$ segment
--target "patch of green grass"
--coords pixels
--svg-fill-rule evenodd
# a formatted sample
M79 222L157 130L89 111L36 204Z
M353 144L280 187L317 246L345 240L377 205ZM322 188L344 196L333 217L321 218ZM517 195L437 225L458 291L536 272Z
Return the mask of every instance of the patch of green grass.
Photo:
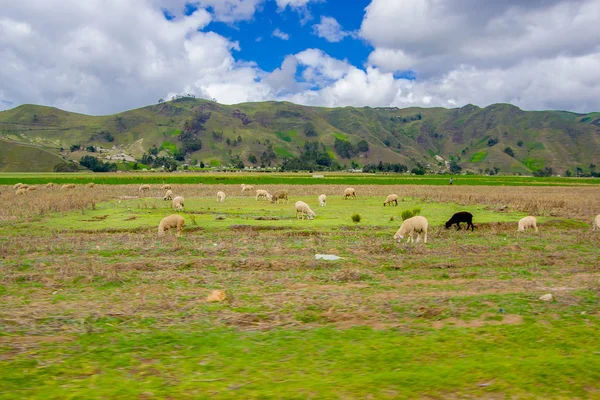
M284 147L278 146L274 148L275 153L280 157L282 158L287 157L294 157L294 154Z
M168 141L163 141L163 142L160 147L159 150L160 151L164 150L172 154L176 153L178 149L177 148L176 144L172 143Z
M282 140L288 142L292 142L292 141L297 134L297 132L293 130L285 132L279 131L275 132L275 135L281 139Z
M339 132L336 132L334 133L331 134L335 137L334 138L341 140L348 141L348 137L344 134Z
M209 165L212 167L217 167L222 165L221 161L217 159L210 159L209 161Z
M471 156L470 162L474 163L478 163L484 161L487 157L488 153L487 150L484 150L476 152Z
M523 163L530 169L534 171L536 171L544 167L544 160L540 158L527 158Z

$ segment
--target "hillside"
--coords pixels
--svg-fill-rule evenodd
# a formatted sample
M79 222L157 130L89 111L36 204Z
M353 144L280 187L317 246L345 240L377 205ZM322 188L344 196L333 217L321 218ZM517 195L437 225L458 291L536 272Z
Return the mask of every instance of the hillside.
M483 108L471 105L455 109L433 108L327 108L302 106L286 102L246 103L228 106L200 99L183 98L109 116L88 116L37 105L24 105L0 113L0 169L7 171L50 171L59 158L79 160L83 155L90 154L104 157L124 154L138 159L147 151L155 146L161 156L172 156L183 149L186 162L202 161L209 165L221 165L239 157L246 166L280 165L283 158L300 156L306 141L318 141L322 145L316 146L342 165L350 165L352 159L360 164L386 162L401 163L411 167L418 163L430 165L433 170L444 169L447 161L453 160L466 170L498 169L503 172L528 173L549 166L558 174L600 163L600 113L578 114L561 111L524 111L509 104L496 104ZM69 151L72 145L97 146L101 152ZM22 164L14 160L33 158L40 162ZM33 150L42 151L43 156L30 154Z

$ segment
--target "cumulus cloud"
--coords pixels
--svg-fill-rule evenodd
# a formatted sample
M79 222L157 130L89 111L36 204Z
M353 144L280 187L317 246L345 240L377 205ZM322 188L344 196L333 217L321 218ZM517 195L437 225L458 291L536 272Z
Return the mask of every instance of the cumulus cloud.
M278 12L284 12L288 7L292 10L296 11L301 17L300 22L303 25L313 18L312 17L308 5L311 3L316 3L326 1L324 0L275 0L278 7L277 8Z
M339 42L348 36L354 37L356 33L344 31L341 26L335 18L325 16L321 16L320 23L313 25L313 33L320 37L324 38L330 42Z
M229 104L248 101L287 100L309 105L338 106L435 106L454 107L472 103L482 106L497 102L509 102L526 109L564 109L583 112L600 110L600 47L596 39L600 34L600 2L596 0L543 0L492 2L483 3L476 0L405 0L401 3L382 0L373 0L366 9L359 35L374 48L363 66L353 65L346 60L332 57L320 49L312 48L285 56L280 67L271 72L263 70L251 60L244 62L236 59L240 47L239 43L207 29L212 21L233 22L252 18L265 0L203 0L197 2L199 9L187 17L184 12L185 0L63 0L50 2L40 0L0 1L0 110L25 103L45 104L73 111L97 114L113 113L149 104L178 93L191 93ZM332 17L323 17L314 29L316 34L331 41L340 40L347 34ZM276 0L280 10L306 8L310 0ZM164 18L163 8L175 17L170 22Z
M289 40L290 37L289 34L283 32L278 28L277 28L272 32L272 36L275 37L279 38L283 40Z
M200 0L196 1L182 0L151 0L151 5L168 11L170 15L177 17L182 16L187 5L192 5L196 7L207 9L212 13L213 20L230 23L238 21L249 20L253 18L257 10L259 10L265 0Z
M170 22L165 19L160 8L145 0L133 0L125 2L118 0L64 0L60 3L37 0L23 0L18 2L3 1L0 28L0 80L0 108L7 108L6 104L34 103L51 105L75 111L99 114L116 112L148 104L171 93L189 92L226 102L235 102L265 99L270 90L259 82L262 72L256 65L237 62L232 54L240 48L237 43L215 33L202 31L212 19L210 13L201 8L189 16L178 16Z

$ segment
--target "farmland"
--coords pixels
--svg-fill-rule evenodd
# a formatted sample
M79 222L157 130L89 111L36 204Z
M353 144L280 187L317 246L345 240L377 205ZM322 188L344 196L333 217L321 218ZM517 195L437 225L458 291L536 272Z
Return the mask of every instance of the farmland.
M333 175L320 179L298 174L82 175L0 174L0 311L0 398L409 398L598 397L600 377L600 232L591 232L591 220L600 210L598 181L557 178L458 177L450 188L445 177L413 177ZM173 184L173 192L186 198L184 235L158 237L155 230L161 218L173 212L159 187L164 182ZM395 243L391 238L401 223L401 211L418 209L430 222L428 244ZM283 188L290 192L290 204L271 204L240 193L241 181L272 192ZM44 187L15 197L12 183L85 183L94 180L96 188L78 186L72 191ZM474 213L475 232L443 228L443 223L455 212L464 210ZM314 220L295 220L293 202L305 200L318 215ZM540 232L516 232L517 221L525 215L537 215ZM212 304L204 300L215 288L226 292L227 301ZM392 192L401 196L398 207L382 207L383 198ZM341 194L349 184L357 190L357 200L343 200ZM340 255L339 261L315 260L316 253ZM216 203L215 193L222 189L228 196L224 203ZM152 184L150 193L139 195L140 182ZM316 196L327 194L327 207L318 207ZM537 299L548 292L555 297L550 303ZM355 212L361 215L360 223L350 219Z

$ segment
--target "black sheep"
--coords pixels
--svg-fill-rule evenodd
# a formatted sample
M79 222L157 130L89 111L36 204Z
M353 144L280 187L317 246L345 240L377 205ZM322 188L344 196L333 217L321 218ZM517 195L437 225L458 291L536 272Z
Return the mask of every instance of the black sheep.
M445 225L446 229L448 229L451 225L456 224L457 226L457 230L461 229L460 224L462 222L466 222L467 224L467 229L468 231L470 225L472 231L474 230L474 226L472 222L473 216L471 213L463 211L464 212L458 212L453 215L449 221L447 221Z

